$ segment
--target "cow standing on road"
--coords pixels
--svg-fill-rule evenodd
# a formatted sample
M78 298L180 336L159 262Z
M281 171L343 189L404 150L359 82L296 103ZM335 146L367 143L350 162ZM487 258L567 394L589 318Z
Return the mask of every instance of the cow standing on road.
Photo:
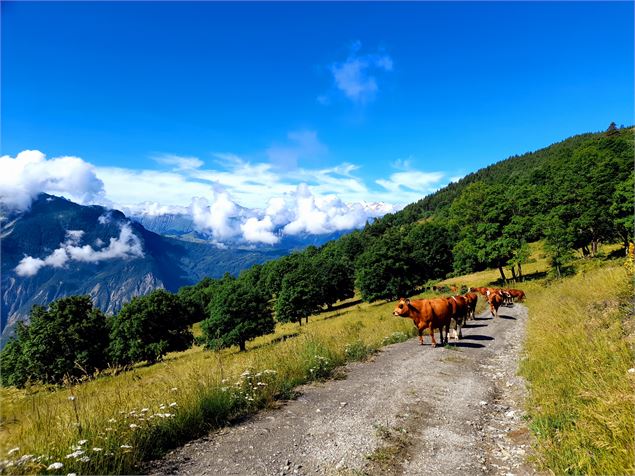
M441 345L447 344L449 328L452 315L451 307L446 298L412 300L401 297L393 313L394 316L406 318L411 318L418 331L420 345L423 345L423 331L428 328L431 339L432 347L436 347L436 341L434 337L434 329L439 329Z

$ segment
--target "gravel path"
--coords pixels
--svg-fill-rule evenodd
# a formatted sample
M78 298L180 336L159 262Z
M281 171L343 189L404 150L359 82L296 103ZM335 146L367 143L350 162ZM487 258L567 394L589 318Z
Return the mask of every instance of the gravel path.
M367 362L350 364L345 369L345 378L301 387L299 399L281 402L279 409L264 411L237 425L219 430L169 453L163 459L149 463L144 470L152 474L229 475L285 475L300 474L342 475L377 474L429 475L514 475L535 474L524 461L531 439L522 419L521 403L524 395L524 383L515 375L526 321L526 308L517 304L512 307L501 307L499 319L492 319L487 310L464 328L464 338L453 348L431 348L428 337L424 347L419 346L415 339L386 347Z

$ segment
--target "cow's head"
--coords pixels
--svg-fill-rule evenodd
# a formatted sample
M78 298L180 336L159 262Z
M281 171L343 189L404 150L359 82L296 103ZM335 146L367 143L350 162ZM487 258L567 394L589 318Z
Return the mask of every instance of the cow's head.
M409 317L410 313L410 300L406 298L400 298L400 299L394 311L393 310L393 315L399 317Z

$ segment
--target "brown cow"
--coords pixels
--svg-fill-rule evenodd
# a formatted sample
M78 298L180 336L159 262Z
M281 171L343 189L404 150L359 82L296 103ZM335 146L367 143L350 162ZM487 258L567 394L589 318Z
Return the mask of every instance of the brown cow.
M456 327L454 331L454 338L458 340L462 339L462 327L465 323L466 318L468 310L468 304L466 298L462 296L459 295L446 298L452 309L452 320L454 320Z
M489 288L485 287L470 287L469 290L471 292L477 292L481 294L485 297L487 297L487 292Z
M498 317L498 310L501 305L503 302L503 298L500 294L496 293L491 293L488 300L490 305L490 310L493 317Z
M526 296L524 292L524 291L516 289L508 289L507 291L511 296L511 297L519 302L523 302Z
M441 345L447 344L448 338L448 334L451 317L451 308L446 298L427 299L417 300L411 300L401 297L393 313L394 316L412 319L418 331L420 345L423 345L423 330L428 328L433 348L437 345L434 336L434 329L439 329Z
M475 293L468 293L464 296L467 301L468 309L467 317L473 320L475 316L475 311L478 299L478 295Z

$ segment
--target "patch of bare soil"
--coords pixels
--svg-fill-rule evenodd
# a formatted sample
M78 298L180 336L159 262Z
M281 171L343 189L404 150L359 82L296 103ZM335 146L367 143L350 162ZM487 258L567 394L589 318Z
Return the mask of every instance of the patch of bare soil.
M219 430L169 453L163 459L149 463L144 470L150 474L235 475L384 475L441 475L456 474L519 475L534 474L534 470L525 462L530 446L530 435L524 424L521 404L525 390L524 383L516 374L526 317L526 307L516 305L500 308L500 318L492 319L487 310L464 328L462 340L444 348L432 348L427 337L425 346L419 346L415 339L386 347L367 362L350 364L344 370L346 378L300 387L298 399L281 403L278 409L264 411L237 425Z

